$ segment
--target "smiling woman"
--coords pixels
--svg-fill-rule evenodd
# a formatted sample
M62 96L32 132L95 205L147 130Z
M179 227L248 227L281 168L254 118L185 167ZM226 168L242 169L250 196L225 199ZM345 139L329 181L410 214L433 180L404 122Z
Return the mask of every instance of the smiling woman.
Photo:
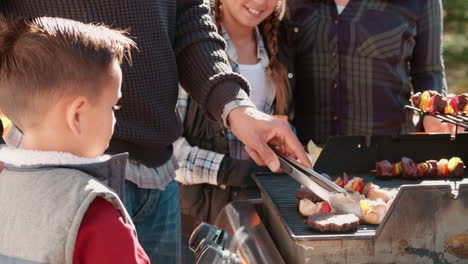
M242 66L249 65L254 65L258 64L261 56L267 57L269 52L270 58L263 60L263 68L265 68L267 75L263 74L275 84L270 83L262 84L251 91L251 98L259 109L265 112L265 107L258 93L265 92L268 88L270 95L270 99L275 96L275 110L276 114L285 114L290 97L290 88L285 67L277 60L278 46L278 30L286 9L286 0L263 0L259 1L245 0L240 1L234 0L214 0L212 5L217 25L220 32L228 43L228 53L234 70L240 73L247 78L251 85L254 86L256 81L248 76L256 70L251 68L248 70ZM262 23L261 32L258 31L257 26ZM264 44L262 37L266 40L267 49L264 48ZM265 51L263 55L259 53Z
M225 129L219 124L206 119L200 106L192 100L181 89L178 104L178 110L184 123L184 134L174 145L174 152L179 161L179 168L176 179L180 184L180 193L183 228L185 236L190 234L191 230L201 221L213 223L219 211L228 203L233 200L245 199L252 189L256 188L250 176L257 169L241 142L235 137L230 129ZM250 84L250 98L257 108L266 114L287 114L290 100L290 87L293 87L294 76L291 57L294 39L298 32L290 22L283 20L286 4L285 0L213 0L212 5L213 15L216 21L218 31L227 43L227 53L232 69L247 79Z
M250 32L252 32L252 29L262 22L265 18L272 14L275 9L277 8L278 2L277 0L251 1L247 0L243 1L235 0L222 0L222 2L218 0L218 5L223 7L222 13L221 15L224 26L229 28L234 25L239 26L243 26L243 30ZM242 33L241 29L239 29L239 33Z

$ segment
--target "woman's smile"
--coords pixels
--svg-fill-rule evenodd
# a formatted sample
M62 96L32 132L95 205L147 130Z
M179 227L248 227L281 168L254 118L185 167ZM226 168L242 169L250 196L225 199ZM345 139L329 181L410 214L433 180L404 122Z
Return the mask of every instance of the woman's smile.
M251 8L247 6L243 5L244 9L246 9L249 14L256 18L260 18L262 14L264 11L265 10L254 9L256 8Z

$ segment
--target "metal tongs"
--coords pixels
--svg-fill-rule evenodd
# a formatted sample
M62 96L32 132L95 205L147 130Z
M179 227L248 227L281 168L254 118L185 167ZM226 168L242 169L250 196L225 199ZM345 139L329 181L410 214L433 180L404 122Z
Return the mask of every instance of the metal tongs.
M334 212L343 213L350 213L355 214L360 220L363 216L361 207L354 200L350 198L352 193L350 193L333 182L329 180L317 172L310 168L308 168L296 160L284 154L276 147L272 147L279 159L281 169L297 181L303 185L325 201L329 203Z

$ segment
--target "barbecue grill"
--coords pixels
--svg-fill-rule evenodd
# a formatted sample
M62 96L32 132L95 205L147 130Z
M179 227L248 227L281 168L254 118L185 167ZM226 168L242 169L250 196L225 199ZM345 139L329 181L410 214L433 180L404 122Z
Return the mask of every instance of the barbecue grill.
M284 262L297 264L306 263L468 263L468 178L467 169L461 178L410 180L403 179L381 180L374 177L375 162L386 159L392 162L398 161L404 156L412 158L416 162L457 156L468 163L468 134L459 134L455 139L446 134L435 135L406 135L398 137L384 136L360 137L333 137L328 141L314 167L317 172L329 174L333 178L346 172L352 177L362 177L366 183L371 181L397 196L381 225L362 225L355 231L340 233L319 233L308 229L304 222L305 218L297 211L295 192L299 187L298 183L288 175L271 173L257 174L254 178L261 191L262 202L256 206L258 214L281 255ZM242 214L237 212L238 218L243 218Z

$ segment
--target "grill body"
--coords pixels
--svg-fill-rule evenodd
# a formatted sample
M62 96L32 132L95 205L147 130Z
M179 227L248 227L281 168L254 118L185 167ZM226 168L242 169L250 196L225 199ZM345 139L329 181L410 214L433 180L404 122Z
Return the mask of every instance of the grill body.
M449 158L453 156L458 156L468 163L468 135L461 134L453 141L446 135L415 135L396 138L386 137L344 137L332 138L325 147L315 166L315 170L337 176L343 172L347 172L352 176L363 177L365 182L371 181L396 195L393 204L381 225L361 225L357 231L337 234L313 232L304 225L305 218L297 211L295 192L300 185L286 174L256 174L255 179L262 193L262 219L286 263L441 263L468 262L468 176L466 172L461 179L441 179L407 180L401 179L377 180L371 172L376 161L387 159L394 162L406 155L417 162L429 159Z

